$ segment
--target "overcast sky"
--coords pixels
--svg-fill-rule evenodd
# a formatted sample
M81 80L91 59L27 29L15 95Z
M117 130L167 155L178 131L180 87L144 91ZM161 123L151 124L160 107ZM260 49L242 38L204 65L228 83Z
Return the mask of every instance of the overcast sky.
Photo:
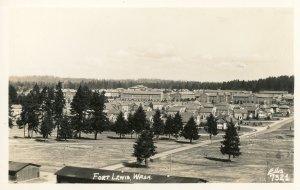
M10 75L53 75L63 77L74 77L118 79L154 78L165 79L205 81L226 81L234 79L256 79L270 76L293 75L293 14L292 9L275 9L265 8L261 9L247 8L117 8L21 8L11 11L9 16L10 32Z

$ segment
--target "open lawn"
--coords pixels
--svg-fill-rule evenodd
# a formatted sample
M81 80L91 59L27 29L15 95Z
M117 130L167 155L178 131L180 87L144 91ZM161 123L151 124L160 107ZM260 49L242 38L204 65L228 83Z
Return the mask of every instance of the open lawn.
M271 178L267 176L268 171L272 168L280 167L288 176L291 183L293 180L293 158L294 154L293 149L294 135L293 131L288 130L293 123L278 127L272 127L263 131L258 132L258 135L243 136L241 139L241 149L242 155L238 158L233 158L232 162L227 161L228 156L220 153L220 142L209 143L209 136L203 132L199 140L193 142L194 145L201 142L205 143L197 147L170 154L164 154L158 158L154 159L149 163L150 168L134 168L127 166L120 165L117 170L154 174L183 176L190 177L197 177L208 180L210 182L271 182ZM15 161L36 163L42 165L41 170L51 178L43 177L36 182L56 181L52 174L66 165L82 167L102 168L104 167L122 163L132 159L133 145L136 139L130 139L130 135L127 135L125 139L118 139L118 135L112 132L104 132L98 136L98 140L93 140L93 134L83 134L81 139L71 139L67 141L55 141L56 131L51 138L45 142L41 141L40 135L36 134L33 139L24 138L22 129L12 128L9 133L9 160ZM156 142L157 152L160 153L171 150L190 146L187 139L179 138L177 143L173 137L170 141L167 136L161 136L161 139ZM240 135L253 133L257 128L247 126L241 128ZM213 137L213 141L222 139L223 132L221 131L216 137Z
M124 167L119 170L132 171L147 173L171 175L197 177L205 179L211 182L253 182L257 183L262 182L271 182L271 178L267 174L270 169L279 167L288 176L291 183L293 180L293 169L294 145L293 147L294 133L288 129L293 124L289 123L273 131L248 138L245 137L241 139L241 149L242 155L238 158L234 158L231 163L227 161L228 156L220 154L220 142L217 142L200 147L194 148L164 157L159 158L150 163L150 168L132 168Z
M100 168L105 166L124 162L132 158L131 154L133 153L133 145L135 141L135 135L133 135L133 139L130 139L130 135L126 135L126 139L118 139L118 135L113 132L104 132L98 136L98 140L93 140L93 134L82 134L83 139L71 139L66 142L64 141L55 141L56 132L54 131L52 136L45 142L41 141L42 139L39 134L34 134L34 137L30 139L23 137L23 129L11 128L9 134L9 160L13 161L28 162L42 165L41 171L51 172L55 172L60 169L65 165L68 165L82 167L87 167ZM161 152L189 145L189 143L176 143L173 138L169 141L166 136L162 136L164 140L160 140L156 142L157 152ZM195 143L208 139L208 136L196 140ZM180 138L180 142L188 142L186 139Z

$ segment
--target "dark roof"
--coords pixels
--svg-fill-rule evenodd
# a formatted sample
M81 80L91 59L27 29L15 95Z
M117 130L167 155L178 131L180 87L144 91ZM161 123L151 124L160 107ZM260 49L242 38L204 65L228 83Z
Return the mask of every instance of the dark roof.
M256 97L261 98L273 98L273 95L271 94L255 94Z
M131 172L127 172L115 171L99 169L91 168L83 168L79 167L65 166L65 167L56 172L55 175L59 176L75 178L80 179L88 179L91 181L97 181L97 179L93 180L94 174L95 173L99 173L99 176L107 176L106 181L105 179L106 182L125 183L193 183L206 182L208 181L203 179L197 178L188 177L170 176L160 175L148 174L144 174L137 172L135 173ZM149 178L145 179L134 179L134 174L140 174L145 176L149 176ZM118 180L116 180L116 175L125 176L129 176L130 179L126 178ZM112 178L112 175L114 175L114 178ZM101 182L101 180L98 181Z
M250 111L254 111L260 109L257 107L247 107L247 110Z
M214 105L218 106L229 106L229 103L225 102L220 102Z
M187 104L186 107L188 110L199 110L201 106L197 104Z
M228 106L216 106L216 110L221 110L226 111L230 110L230 107Z
M213 108L213 104L209 103L202 103L202 106L205 108Z
M255 107L256 106L257 108L257 105L253 103L244 103L240 106L245 107Z
M202 108L197 112L202 113L212 113L213 109L211 108Z
M17 172L29 165L32 165L37 167L41 167L41 165L39 165L31 163L25 163L19 162L9 161L9 171L12 172Z
M248 97L252 94L244 94L240 93L242 94L234 94L233 97Z
M161 95L161 92L159 91L125 91L122 93L126 94L130 94L145 95Z
M183 112L185 113L180 113L181 117L182 117L182 121L183 123L187 123L189 119L193 116L193 113L189 112Z
M167 111L168 112L178 112L183 108L185 108L185 106L172 106L174 107L170 107Z
M289 109L290 107L286 105L282 105L278 107L281 109Z
M259 91L259 93L264 94L286 94L289 92L287 91Z
M234 113L248 113L248 110L246 109L236 109L235 108Z

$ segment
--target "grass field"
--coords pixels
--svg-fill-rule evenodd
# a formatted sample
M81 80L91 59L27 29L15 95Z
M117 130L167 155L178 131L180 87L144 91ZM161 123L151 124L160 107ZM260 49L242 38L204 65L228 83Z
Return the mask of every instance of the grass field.
M81 135L86 139L71 139L66 142L64 141L56 141L55 139L56 131L53 132L53 136L46 142L37 141L42 138L39 134L35 134L33 139L23 138L23 129L11 128L9 134L9 160L15 161L36 163L42 165L41 171L54 172L66 165L98 168L126 161L133 157L131 155L133 152L133 145L135 141L135 134L131 140L129 135L124 139L114 139L110 137L117 137L119 136L112 132L104 132L98 136L98 140L93 140L93 134L85 134ZM172 149L190 145L185 143L177 143L173 140L159 140L156 144L157 148L157 152L161 152ZM195 143L208 139L208 136L198 139ZM185 141L184 139L180 139L180 141ZM163 138L167 139L167 137Z
M228 155L222 155L219 150L221 146L219 142L181 152L175 155L171 155L163 158L156 159L150 164L150 168L131 168L125 167L120 169L126 171L133 171L145 173L197 177L205 179L211 182L242 182L240 183L249 182L262 183L267 182L271 182L271 178L267 174L271 168L281 168L285 174L288 174L291 183L293 180L293 164L294 150L293 145L294 133L288 129L291 124L287 124L276 130L269 133L262 134L255 137L241 139L241 149L242 155L238 158L232 159L232 162L227 162Z
M273 167L280 167L288 174L291 181L293 180L293 131L289 131L289 126L285 125L279 129L272 132L241 140L241 147L242 155L238 158L234 158L232 162L226 162L221 159L227 159L228 155L222 156L219 150L220 144L219 142L191 149L167 156L155 159L150 164L150 168L133 168L125 167L118 169L126 171L159 174L193 177L197 177L205 179L211 182L271 182L266 174L269 169ZM23 129L12 128L9 133L9 159L13 161L28 162L34 163L42 165L41 171L46 172L53 173L60 169L66 165L82 167L87 167L100 168L111 165L125 162L132 158L133 146L135 139L130 139L128 135L126 139L114 139L110 137L119 137L114 132L105 132L99 135L97 140L93 140L93 134L87 135L84 134L85 139L72 139L66 142L62 141L56 141L54 137L56 134L55 130L52 137L46 142L37 141L41 137L37 133L33 139L23 138ZM190 145L188 143L178 143L171 140L159 140L156 144L158 153ZM204 132L198 140L193 143L198 143L210 139ZM242 127L240 133L253 132L254 128ZM212 139L222 139L222 132ZM188 141L181 138L181 142ZM167 137L162 136L163 139L167 139Z

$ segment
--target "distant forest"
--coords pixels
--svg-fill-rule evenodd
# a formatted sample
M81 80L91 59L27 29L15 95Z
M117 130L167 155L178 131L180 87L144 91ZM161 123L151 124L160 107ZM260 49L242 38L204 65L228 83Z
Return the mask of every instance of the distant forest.
M59 81L63 82L64 88L77 89L80 84L84 84L93 89L107 89L124 88L128 88L137 85L144 85L151 88L168 89L187 89L191 90L202 89L210 89L214 90L218 89L227 90L246 90L256 92L263 90L286 91L290 93L294 93L294 76L289 76L269 77L264 79L254 80L244 81L246 80L234 80L226 82L209 82L187 81L159 80L161 79L139 79L135 80L129 79L120 80L104 79L95 79L73 78L64 78L49 76L25 76L20 77L12 76L9 80L10 84L17 88L21 88L26 90L32 88L36 82L40 86L54 86Z

